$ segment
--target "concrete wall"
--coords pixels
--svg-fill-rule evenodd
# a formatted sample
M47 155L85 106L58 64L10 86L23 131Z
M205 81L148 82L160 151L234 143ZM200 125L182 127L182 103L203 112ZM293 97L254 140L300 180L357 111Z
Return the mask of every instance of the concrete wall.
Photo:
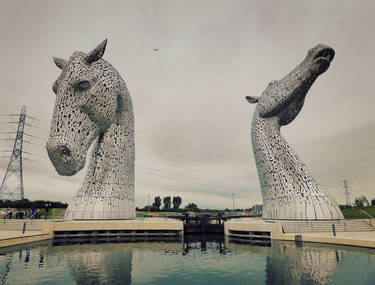
M65 222L45 223L43 226L43 232L49 233L53 234L54 231L81 231L104 230L179 230L183 234L183 223L180 221L172 219L160 218L149 218L151 219L137 220L126 220L86 221L71 221Z
M224 225L225 235L229 235L229 230L246 231L252 231L250 232L258 231L271 232L270 236L272 240L276 240L295 241L296 235L300 236L302 242L308 242L321 243L345 245L375 248L375 231L367 232L349 232L337 233L337 236L333 236L333 234L329 232L297 233L284 234L280 223L270 223L263 220L249 219L242 219L242 221L234 220L225 222ZM375 226L375 220L370 222Z
M272 223L266 222L262 220L250 219L242 219L240 220L233 220L224 222L224 231L225 235L229 235L229 230L244 231L249 231L270 232L271 234L271 239L275 239L282 234L282 229L281 224L277 223Z

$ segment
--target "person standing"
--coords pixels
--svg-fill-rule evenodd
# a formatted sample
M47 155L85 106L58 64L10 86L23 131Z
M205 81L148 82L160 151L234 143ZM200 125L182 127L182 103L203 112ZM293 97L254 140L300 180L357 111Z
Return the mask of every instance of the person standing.
M47 220L49 212L50 204L46 203L45 206L45 220Z
M34 207L31 209L30 216L31 219L35 219L35 215L34 217L35 211L36 211Z

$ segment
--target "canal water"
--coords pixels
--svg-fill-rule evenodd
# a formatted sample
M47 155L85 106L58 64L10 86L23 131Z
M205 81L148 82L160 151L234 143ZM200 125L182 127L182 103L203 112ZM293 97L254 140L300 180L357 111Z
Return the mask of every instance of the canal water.
M234 243L227 240L222 242L193 242L149 243L145 242L133 243L117 243L62 245L55 245L47 243L28 248L24 246L0 252L0 284L160 284L164 285L173 284L324 284L375 284L375 250L362 248L305 243L299 244L292 242L277 242L264 246Z

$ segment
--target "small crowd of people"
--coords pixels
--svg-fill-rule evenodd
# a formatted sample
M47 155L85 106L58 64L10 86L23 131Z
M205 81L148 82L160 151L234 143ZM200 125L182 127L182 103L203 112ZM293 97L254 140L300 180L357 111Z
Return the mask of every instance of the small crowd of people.
M33 208L31 209L14 209L8 208L8 209L1 211L0 212L0 218L9 219L25 219L29 218L34 219L41 219L42 215L42 211L38 209ZM44 218L47 219L51 205L46 203L45 205Z
M13 209L8 209L5 211L5 215L3 215L3 218L8 219L27 219L25 218L40 219L41 217L41 211L38 210L33 208L34 209L29 210Z

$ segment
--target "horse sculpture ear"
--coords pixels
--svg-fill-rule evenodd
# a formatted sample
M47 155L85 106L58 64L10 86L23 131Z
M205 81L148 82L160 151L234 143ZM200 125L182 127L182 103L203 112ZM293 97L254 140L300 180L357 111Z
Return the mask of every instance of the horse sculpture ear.
M89 52L85 58L87 62L88 63L90 64L100 59L104 54L107 42L107 39L104 40L104 41L91 51Z
M53 57L53 60L57 67L59 67L61 69L65 68L68 64L68 61L64 59L61 58Z
M252 104L254 103L258 103L259 99L259 97L247 96L245 97L248 102Z

